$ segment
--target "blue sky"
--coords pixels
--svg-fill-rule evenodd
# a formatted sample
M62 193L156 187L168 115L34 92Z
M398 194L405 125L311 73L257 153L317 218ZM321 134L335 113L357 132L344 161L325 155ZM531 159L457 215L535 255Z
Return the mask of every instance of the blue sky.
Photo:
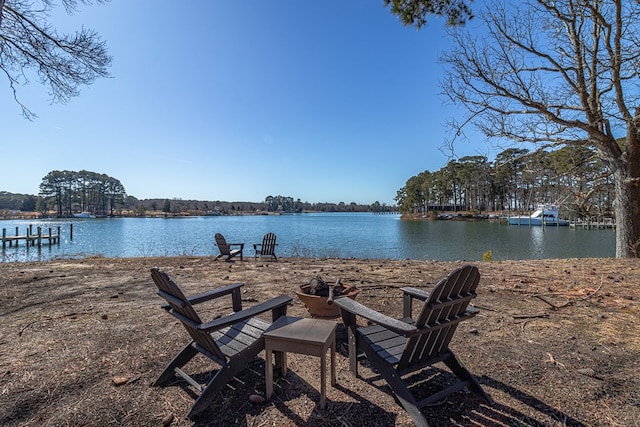
M306 2L293 0L193 1L181 3L144 0L113 0L105 5L85 7L71 17L59 11L50 20L62 33L84 26L96 30L106 42L113 57L112 78L97 81L66 105L50 104L46 90L33 77L31 85L19 89L21 100L39 117L32 122L22 118L18 105L13 102L6 79L0 78L0 121L3 165L0 169L0 190L36 195L42 178L52 170L90 170L120 179L128 194L140 198L171 198L257 202L269 195L283 195L310 202L395 203L393 198L408 178L425 170L439 170L449 159L439 149L448 133L444 123L456 111L445 103L438 83L443 73L437 57L449 44L442 19L433 18L423 30L403 26L379 0ZM486 144L472 142L457 147L459 155L480 155Z

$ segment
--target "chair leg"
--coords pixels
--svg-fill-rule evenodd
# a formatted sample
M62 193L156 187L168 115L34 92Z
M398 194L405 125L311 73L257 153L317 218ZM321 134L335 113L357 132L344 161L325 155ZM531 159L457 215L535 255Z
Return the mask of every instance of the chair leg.
M347 337L349 365L349 369L354 376L358 378L357 354L359 350L358 349L357 331L356 318L354 314L346 311L341 311L342 321L346 328L347 332Z
M174 378L175 374L174 368L181 368L191 360L198 352L194 346L194 341L186 345L182 351L175 356L173 360L169 363L165 369L155 382L151 385L155 386L159 386Z
M369 361L385 380L402 406L412 419L417 427L429 427L428 422L417 402L398 373L392 366L383 359L372 349L369 347L364 349Z
M461 381L467 381L469 385L469 388L472 392L481 397L489 404L493 403L492 399L484 390L474 377L462 364L451 350L449 350L450 356L444 359L443 362Z
M235 372L230 369L229 365L220 368L209 382L200 395L195 401L188 414L188 418L192 418L207 408L209 404L215 397L215 393L221 389L228 382L232 379Z
M209 382L195 402L187 416L191 418L206 409L215 396L215 393L231 381L236 374L247 367L260 351L264 349L264 340L257 340L242 352L236 355L220 368Z

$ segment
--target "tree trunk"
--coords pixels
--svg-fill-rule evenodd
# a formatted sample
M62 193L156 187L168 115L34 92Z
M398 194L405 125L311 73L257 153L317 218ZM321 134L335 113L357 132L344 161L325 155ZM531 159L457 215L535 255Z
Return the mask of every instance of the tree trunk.
M637 172L640 165L636 165L626 164L627 167L618 169L614 174L616 193L614 206L616 221L616 258L640 258L640 178Z

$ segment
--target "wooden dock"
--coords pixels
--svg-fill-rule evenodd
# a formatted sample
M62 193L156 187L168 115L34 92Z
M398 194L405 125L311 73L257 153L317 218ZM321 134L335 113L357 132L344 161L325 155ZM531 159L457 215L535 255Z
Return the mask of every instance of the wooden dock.
M611 218L589 218L587 219L583 219L571 221L569 225L571 228L594 229L611 229L615 230L616 227L615 220Z
M60 244L61 240L61 227L57 225L56 232L54 232L52 227L48 227L48 233L44 231L42 227L38 226L34 233L33 226L29 226L26 230L26 234L20 234L19 227L16 227L14 236L7 235L7 230L3 227L2 234L2 247L4 250L7 246L11 247L15 245L17 247L20 242L24 242L27 247L32 246L40 247L43 245L49 245ZM73 225L71 223L71 230L73 229ZM73 232L71 232L71 237Z

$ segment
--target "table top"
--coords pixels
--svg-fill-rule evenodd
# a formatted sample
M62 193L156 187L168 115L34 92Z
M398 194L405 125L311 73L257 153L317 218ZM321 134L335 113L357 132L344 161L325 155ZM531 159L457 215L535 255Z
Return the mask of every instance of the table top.
M334 333L337 327L337 322L329 320L304 318L285 316L281 316L264 333L264 338L276 338L282 341L306 342L312 344L324 344Z

